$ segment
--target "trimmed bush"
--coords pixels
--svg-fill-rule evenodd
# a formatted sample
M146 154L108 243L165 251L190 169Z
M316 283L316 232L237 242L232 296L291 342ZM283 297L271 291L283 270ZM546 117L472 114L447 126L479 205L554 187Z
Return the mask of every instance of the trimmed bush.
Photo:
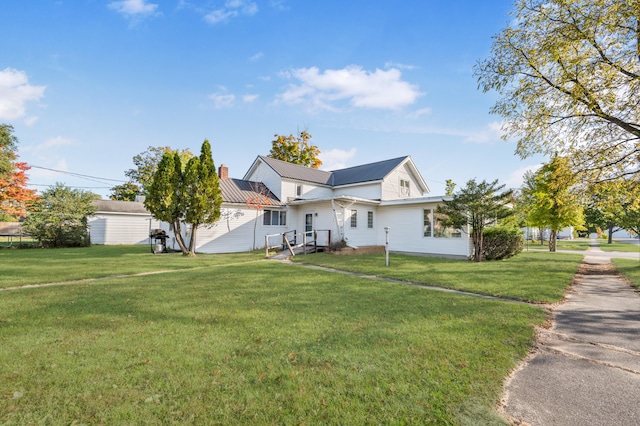
M483 258L487 260L496 260L505 259L516 255L523 250L524 241L522 232L517 228L495 226L483 229Z

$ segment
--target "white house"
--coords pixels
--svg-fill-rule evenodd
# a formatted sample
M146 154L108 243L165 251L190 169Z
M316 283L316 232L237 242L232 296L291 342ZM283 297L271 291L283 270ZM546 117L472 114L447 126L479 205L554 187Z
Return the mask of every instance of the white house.
M223 201L220 220L211 226L198 228L196 251L207 253L236 252L265 247L265 235L297 234L300 243L304 233L314 231L323 244L345 241L351 247L384 245L386 240L385 228L389 228L389 246L391 251L466 257L470 255L472 247L468 232L443 228L434 211L443 198L428 196L429 189L411 158L407 156L333 171L316 170L263 156L258 156L242 179L230 179L225 165L220 166L219 172ZM169 229L166 224L154 223L149 214L136 218L132 212L122 212L122 217L104 208L90 221L92 242L105 244L146 243L150 228ZM132 228L128 235L139 235L138 241L130 241L114 235L123 226ZM105 236L99 238L94 233Z

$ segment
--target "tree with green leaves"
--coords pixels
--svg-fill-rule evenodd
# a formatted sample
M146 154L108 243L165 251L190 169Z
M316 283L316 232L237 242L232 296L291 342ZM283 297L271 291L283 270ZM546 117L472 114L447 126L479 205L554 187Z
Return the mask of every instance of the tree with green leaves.
M137 196L141 194L142 191L139 185L138 185L130 181L123 184L114 186L111 190L111 194L109 198L112 200L129 201L135 201Z
M612 244L612 235L616 230L625 229L640 235L640 181L637 179L621 179L621 180L602 182L597 184L590 188L588 206L586 210L587 225L591 227L598 227L607 229L608 239L608 243Z
M152 179L144 203L145 207L151 212L154 218L171 224L178 244L184 255L195 255L196 232L199 226L203 224L211 224L219 219L222 200L219 182L212 157L210 143L206 139L202 145L200 157L192 157L183 171L180 155L177 151L165 152ZM190 225L191 233L189 245L185 243L182 233L182 222Z
M88 246L90 242L88 231L88 217L96 212L92 201L100 199L100 196L90 192L68 187L61 183L56 184L43 191L37 203L33 205L23 225L23 230L37 240L41 245L49 247L67 247Z
M180 150L172 150L169 146L157 147L149 146L145 151L133 157L134 168L128 170L124 173L130 180L122 185L117 185L111 189L110 199L129 201L134 201L137 195L147 195L148 189L151 184L154 175L158 168L160 162L165 153L177 153L181 159L181 164L186 165L189 159L193 157L193 153L188 149Z
M482 261L483 245L483 230L490 225L513 214L512 210L509 206L512 194L511 190L503 191L506 185L498 185L498 180L489 183L485 181L478 183L474 178L456 192L451 200L444 200L442 205L438 205L437 212L445 216L442 221L444 226L465 230L468 226L472 239L474 248L473 260L477 262Z
M569 160L564 157L556 156L549 162L545 164L535 173L534 181L531 186L523 187L522 194L530 199L528 214L530 223L539 226L543 226L550 229L549 248L551 252L556 252L556 241L557 233L564 228L569 226L580 227L584 224L583 208L579 192L576 188L577 177L570 167Z
M13 134L14 130L13 126L6 124L0 124L0 178L4 177L8 177L13 170L13 162L16 158L16 151L18 142L18 138Z
M222 195L212 155L209 141L205 140L201 148L200 157L192 157L187 164L183 177L181 196L184 210L185 222L191 225L191 232L189 246L190 255L195 255L196 234L199 226L203 224L213 224L220 218L220 207L222 203Z
M310 145L309 141L313 136L305 131L301 131L297 137L292 134L286 137L277 134L273 135L276 139L272 141L272 147L268 156L276 159L317 169L322 165L322 161L318 157L320 151L316 145Z
M497 91L500 96L490 112L504 117L504 139L517 138L516 153L524 158L537 153L562 156L570 159L572 170L583 173L592 181L601 181L639 173L640 135L640 33L640 2L624 0L516 0L509 26L495 36L490 56L476 64L475 74L483 91Z
M456 185L453 181L452 179L447 179L445 185L445 195L448 196L452 196L454 193Z

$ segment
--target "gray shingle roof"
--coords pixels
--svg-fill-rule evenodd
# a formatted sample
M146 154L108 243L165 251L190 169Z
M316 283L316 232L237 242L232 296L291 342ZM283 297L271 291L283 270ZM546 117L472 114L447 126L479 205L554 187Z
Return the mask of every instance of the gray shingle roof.
M93 202L96 212L130 213L151 214L145 208L142 202L123 201L117 200L95 200Z
M406 156L352 167L333 171L330 181L330 185L335 186L345 185L365 182L378 181L383 179L404 161L409 157Z
M338 186L366 182L382 180L399 165L406 160L408 156L401 157L332 171L326 171L314 169L294 164L264 156L259 156L259 159L267 164L277 172L281 177L314 183L332 186Z
M276 171L281 177L325 185L329 185L329 180L331 177L331 172L315 169L287 162L264 156L257 157Z
M244 204L248 202L259 202L263 204L275 206L283 206L283 203L261 182L254 182L245 180L228 178L230 179L220 179L220 185L222 192L223 201L229 203L237 203Z

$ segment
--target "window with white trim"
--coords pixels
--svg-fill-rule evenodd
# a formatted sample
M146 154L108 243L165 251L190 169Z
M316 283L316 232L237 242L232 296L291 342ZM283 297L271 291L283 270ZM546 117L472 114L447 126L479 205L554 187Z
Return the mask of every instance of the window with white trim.
M357 210L351 210L351 214L350 223L351 228L356 228L357 226Z
M302 190L302 184L296 184L296 196L299 197L301 196L303 191Z
M263 213L263 225L272 226L286 226L286 211L276 210L271 210L265 209Z
M432 220L432 209L424 209L423 212L423 236L426 237L431 237L433 236L432 231L433 230L432 225L433 221Z
M367 227L370 229L374 228L373 227L373 211L368 211L367 214Z
M409 196L410 196L410 181L401 178L400 181L400 195Z

